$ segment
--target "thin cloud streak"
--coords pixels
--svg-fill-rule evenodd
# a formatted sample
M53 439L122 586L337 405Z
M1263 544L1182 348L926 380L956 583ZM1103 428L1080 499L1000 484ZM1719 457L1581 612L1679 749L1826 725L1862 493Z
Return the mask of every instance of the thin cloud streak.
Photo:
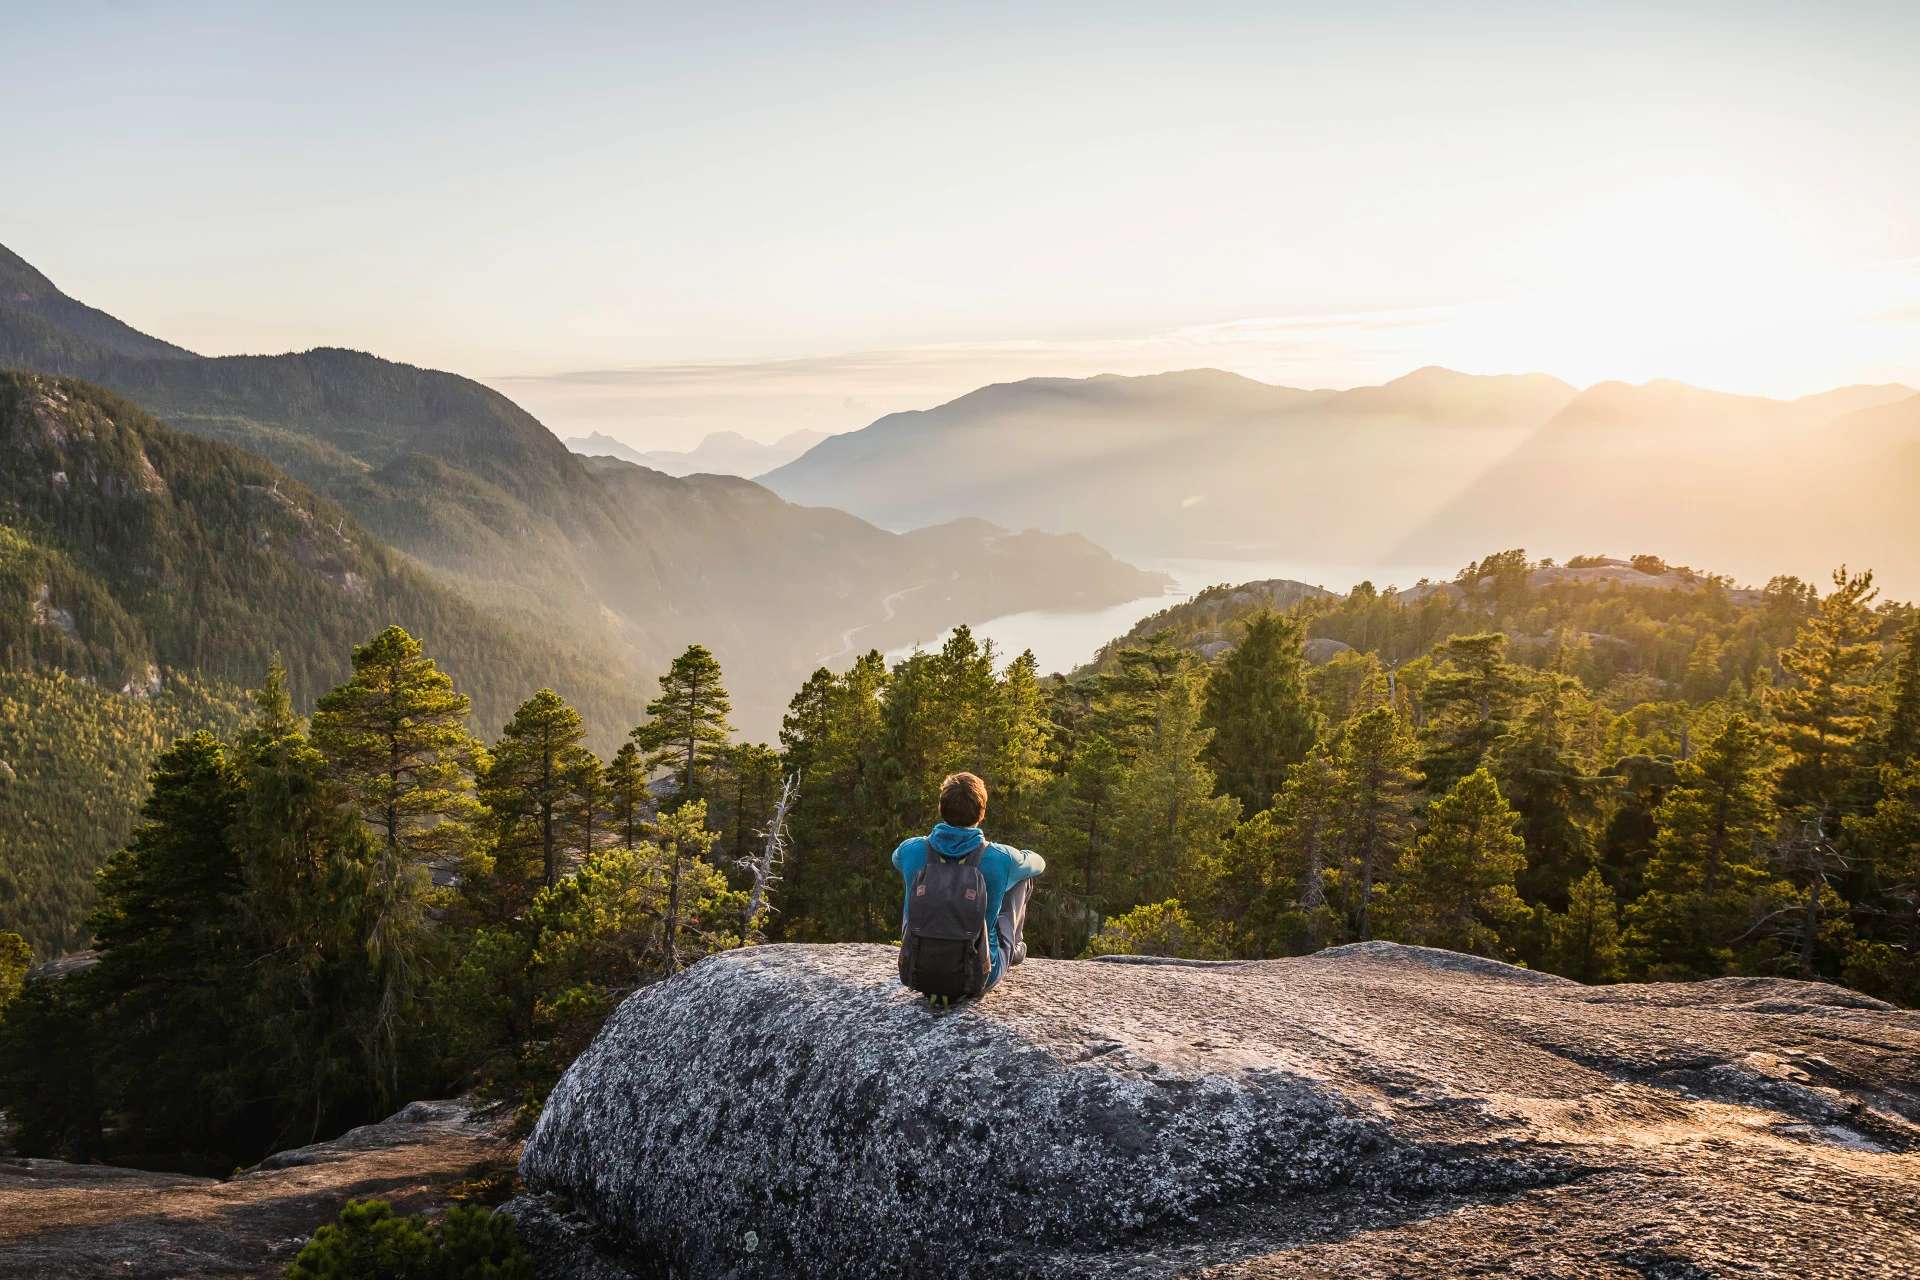
M1584 386L1597 381L1672 378L1718 389L1788 398L1855 382L1920 382L1920 261L1899 261L1853 272L1762 273L1728 269L1619 288L1381 311L1248 318L1121 338L954 343L743 361L687 362L488 379L565 436L599 430L645 448L690 447L710 431L731 430L768 442L800 427L832 432L855 429L890 411L929 408L983 385L1039 376L1137 375L1208 366L1281 385L1340 388L1382 382L1432 363L1480 374L1547 372Z

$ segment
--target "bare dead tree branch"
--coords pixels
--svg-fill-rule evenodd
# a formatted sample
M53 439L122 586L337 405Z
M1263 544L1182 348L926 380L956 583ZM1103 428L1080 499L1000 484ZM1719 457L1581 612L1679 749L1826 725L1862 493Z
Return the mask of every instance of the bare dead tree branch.
M783 862L787 846L787 818L798 796L799 774L792 774L783 779L782 791L768 826L754 833L763 841L755 854L737 861L752 875L753 881L743 920L743 932L750 937L756 935L764 915L772 910L767 901L769 889L780 880L779 869Z

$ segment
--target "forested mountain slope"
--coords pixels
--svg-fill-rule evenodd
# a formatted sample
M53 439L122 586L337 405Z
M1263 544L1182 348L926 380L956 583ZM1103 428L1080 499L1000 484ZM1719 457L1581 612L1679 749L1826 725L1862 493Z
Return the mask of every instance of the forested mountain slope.
M0 344L12 349L39 349L44 357L59 358L62 346L68 346L67 357L76 362L98 361L100 351L136 358L195 358L194 353L135 330L114 317L63 295L45 276L7 248L0 245Z
M92 872L126 833L151 753L180 732L227 725L277 652L302 706L346 676L351 648L393 621L419 636L472 697L479 724L499 725L525 695L547 684L595 711L609 738L640 718L645 699L636 682L548 638L515 631L437 582L353 522L339 507L252 453L174 432L119 396L71 379L0 372L0 671L9 672L0 730L0 842L0 929L19 928L41 946L74 945Z
M966 620L1033 608L1086 608L1156 593L1168 580L1122 563L1082 537L1033 532L1014 534L981 520L959 520L905 534L892 533L836 509L791 505L752 481L710 473L677 478L613 458L592 458L589 465L633 521L647 550L646 571L665 587L652 625L672 647L704 643L725 667L737 707L784 707L793 690L821 665L844 666L859 652L890 649ZM863 611L849 607L870 599L881 606Z
M891 414L862 430L833 437L761 480L790 501L838 506L895 529L971 513L1007 526L1076 531L1123 552L1216 556L1241 551L1309 556L1333 552L1359 561L1382 553L1424 515L1438 508L1575 395L1575 388L1543 375L1479 377L1429 367L1384 385L1335 393L1277 387L1210 369L1132 378L1036 379L987 387L928 411Z
M1850 387L1789 402L1708 391L1669 380L1637 386L1612 381L1589 388L1455 499L1407 535L1399 549L1442 561L1504 539L1567 551L1639 552L1656 545L1675 559L1714 563L1741 577L1761 579L1775 572L1815 573L1822 564L1873 563L1887 584L1908 592L1920 586L1920 542L1907 532L1920 469L1898 449L1920 441L1920 400L1904 385Z
M974 583L967 593L922 592L947 610L927 615L933 629L1039 605L1109 604L1153 592L1159 580L1114 563L1079 539L1030 538L1021 544L1017 573L985 572L981 543L936 539L922 545L917 577L901 579L899 551L886 551L863 572L857 551L809 536L787 541L791 529L829 515L765 517L782 503L753 484L696 477L608 484L606 469L572 453L540 423L503 396L469 379L333 348L275 356L201 357L154 341L59 293L44 277L10 254L0 261L0 366L69 374L107 385L179 430L233 444L270 460L490 615L589 658L615 678L651 680L687 642L690 621L706 629L694 639L734 636L731 667L786 672L793 662L813 663L847 646L795 646L794 634L843 637L896 615L895 593L939 580ZM743 687L735 707L738 725L757 736L771 737L786 693L784 675L761 695ZM758 564L781 565L780 581L795 586L777 619L748 584ZM973 512L961 511L910 522L928 525ZM930 547L955 558L935 564L925 558ZM85 312L84 332L60 324Z

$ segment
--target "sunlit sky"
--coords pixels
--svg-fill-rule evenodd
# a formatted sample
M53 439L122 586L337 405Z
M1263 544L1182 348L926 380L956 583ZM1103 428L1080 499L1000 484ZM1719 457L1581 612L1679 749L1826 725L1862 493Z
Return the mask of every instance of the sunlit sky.
M841 429L1007 377L1217 366L1292 385L1354 386L1436 362L1475 372L1546 371L1575 382L1661 377L1784 397L1855 381L1920 381L1920 4L1713 4L645 5L0 3L8 67L0 88L0 238L74 295L205 354L344 345L481 377L525 402L564 434L595 427L646 445L683 446L719 426L769 439L800 426Z

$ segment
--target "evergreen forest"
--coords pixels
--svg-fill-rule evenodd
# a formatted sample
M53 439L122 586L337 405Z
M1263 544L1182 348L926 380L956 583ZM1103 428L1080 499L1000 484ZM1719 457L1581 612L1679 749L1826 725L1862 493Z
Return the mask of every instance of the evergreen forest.
M816 672L793 696L777 746L739 740L721 664L697 644L675 659L636 727L592 728L567 697L545 688L489 722L424 641L394 624L353 646L341 680L302 711L280 662L241 707L201 690L194 709L51 677L38 697L140 704L140 720L91 711L102 732L36 750L78 752L128 788L125 741L174 734L154 760L139 817L105 860L84 925L98 962L62 978L26 977L27 947L0 938L0 1096L21 1152L216 1173L385 1115L406 1099L469 1089L516 1102L527 1119L622 996L719 950L774 941L894 941L902 892L890 852L931 825L941 778L968 769L989 783L988 834L1046 855L1027 930L1033 954L1275 958L1372 938L1455 949L1603 984L1767 974L1835 982L1911 1007L1920 991L1920 612L1878 598L1869 573L1841 569L1822 587L1781 576L1757 591L1646 556L1609 577L1602 556L1556 565L1510 550L1471 564L1451 583L1330 593L1220 587L1145 623L1074 675L1047 677L957 628L938 649Z

